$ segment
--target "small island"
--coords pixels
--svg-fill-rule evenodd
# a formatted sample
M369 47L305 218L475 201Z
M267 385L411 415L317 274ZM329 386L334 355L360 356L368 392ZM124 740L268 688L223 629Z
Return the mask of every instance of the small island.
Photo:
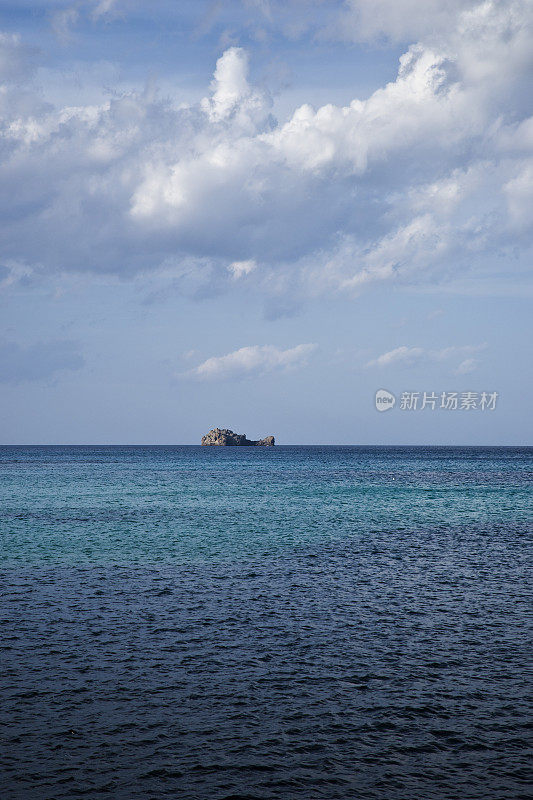
M228 429L215 428L211 430L201 438L201 446L274 446L275 442L275 438L271 435L259 440L248 440L245 434L238 434Z

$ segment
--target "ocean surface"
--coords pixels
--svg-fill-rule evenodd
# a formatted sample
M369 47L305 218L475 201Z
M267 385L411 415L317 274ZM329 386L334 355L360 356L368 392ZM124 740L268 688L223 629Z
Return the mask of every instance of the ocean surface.
M130 447L0 447L1 562L0 789L1 800L51 800L111 797L120 800L275 800L517 800L531 796L531 567L533 448L276 447L270 448Z

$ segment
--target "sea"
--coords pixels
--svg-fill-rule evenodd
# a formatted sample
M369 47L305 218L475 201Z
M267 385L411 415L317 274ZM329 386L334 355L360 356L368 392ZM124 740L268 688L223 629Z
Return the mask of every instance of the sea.
M0 660L0 797L4 800L114 799L118 800L518 800L531 797L531 642L532 448L288 446L262 447L130 446L0 447Z

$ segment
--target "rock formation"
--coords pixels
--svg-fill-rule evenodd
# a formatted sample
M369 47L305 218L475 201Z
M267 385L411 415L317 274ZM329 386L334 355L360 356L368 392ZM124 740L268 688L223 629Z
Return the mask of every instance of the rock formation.
M275 443L275 438L271 435L259 440L251 440L247 439L245 434L237 434L228 429L214 428L201 438L201 444L204 446L273 446Z

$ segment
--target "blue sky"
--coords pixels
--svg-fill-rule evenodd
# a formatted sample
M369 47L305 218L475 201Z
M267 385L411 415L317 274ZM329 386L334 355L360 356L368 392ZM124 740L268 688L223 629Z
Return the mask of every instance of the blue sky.
M211 426L230 427L253 438L273 433L280 443L531 444L531 273L533 205L532 6L525 0L430 0L422 6L413 0L175 2L123 0L0 2L0 441L7 443L196 443ZM402 392L499 393L495 410L401 409ZM373 395L382 387L396 394L396 407L378 414Z

